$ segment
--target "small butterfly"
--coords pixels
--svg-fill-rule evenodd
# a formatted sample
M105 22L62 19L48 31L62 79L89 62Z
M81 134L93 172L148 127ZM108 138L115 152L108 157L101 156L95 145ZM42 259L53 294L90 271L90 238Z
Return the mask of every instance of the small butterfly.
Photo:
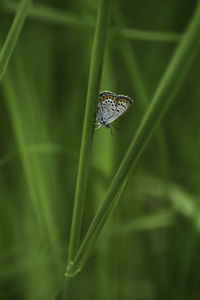
M107 128L110 128L110 123L112 122L121 116L124 112L128 110L129 107L133 104L133 100L127 96L121 95L117 95L109 91L104 91L99 94L98 103L97 109L98 107L98 109L96 118L98 122L97 124L97 128L101 128L99 127L104 126Z

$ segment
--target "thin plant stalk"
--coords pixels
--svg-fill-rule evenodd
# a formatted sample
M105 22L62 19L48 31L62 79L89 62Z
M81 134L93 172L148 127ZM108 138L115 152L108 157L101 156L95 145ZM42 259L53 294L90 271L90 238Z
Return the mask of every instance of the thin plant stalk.
M2 80L4 74L7 68L10 59L18 39L21 31L30 6L32 2L32 0L22 0L17 9L16 14L6 39L2 49L0 53L0 80Z
M113 179L101 206L97 212L79 249L75 258L71 263L65 275L68 276L75 276L79 270L80 271L93 248L96 241L119 198L116 195L123 190L124 184L136 164L151 138L157 127L175 96L183 81L190 65L199 47L200 17L200 3L199 3L191 23L187 31L176 50L168 66L154 95L151 103L143 118L139 127L125 155L117 172Z
M49 23L54 25L69 26L81 28L90 27L94 28L94 26L89 24L89 23L81 21L80 18L73 15L67 11L64 11L48 4L39 3L35 3L31 8L29 12L29 18L35 20L40 20L40 21ZM17 7L17 2L8 0L4 3L3 2L3 7L6 11L10 13L15 12Z
M93 126L95 110L96 100L99 89L101 76L104 53L106 42L106 36L108 24L109 16L109 5L110 1L104 0L100 0L98 10L96 28L94 38L92 54L91 59L91 64L89 78L87 95L85 112L82 135L79 163L76 186L75 195L74 206L72 220L70 239L69 243L68 258L68 264L74 257L76 252L79 245L80 234L82 222L84 207L85 198L85 194L87 186L89 169L90 161L90 156L93 133Z
M173 32L163 32L151 31L139 30L130 28L112 27L110 31L110 33L114 36L130 40L134 39L135 40L147 41L151 42L175 43L179 42L182 36L182 34Z
M75 27L82 30L94 30L94 23L85 22L85 20L80 20L80 18L66 11L61 10L50 5L37 3L30 8L29 16L31 19L38 20L49 23L54 25L55 24L63 26ZM128 28L122 27L114 26L110 27L109 34L118 39L120 38L124 39L133 40L147 41L148 42L175 43L179 42L182 37L182 33L170 32L161 32L149 30L148 31L144 30ZM3 5L6 11L11 12L15 11L18 4L14 1L7 0Z

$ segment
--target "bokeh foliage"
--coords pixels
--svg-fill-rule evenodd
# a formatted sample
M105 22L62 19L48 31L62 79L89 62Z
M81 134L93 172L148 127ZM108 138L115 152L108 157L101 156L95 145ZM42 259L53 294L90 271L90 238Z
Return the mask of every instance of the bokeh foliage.
M0 180L1 193L0 208L0 299L62 299L65 272L82 132L95 23L99 1L87 0L71 1L34 1L15 46L5 73L0 83L0 133L1 137ZM195 299L200 299L199 280L200 276L199 243L200 144L199 127L199 72L200 64L198 52L173 102L129 178L125 188L89 260L80 273L68 282L66 299ZM81 236L83 238L102 200L147 109L175 50L193 16L198 1L176 0L165 1L151 0L133 1L112 1L111 18L101 80L101 90L109 90L132 97L135 101L134 107L117 121L118 130L113 130L113 136L105 127L94 132L90 170ZM0 4L0 41L2 49L14 17L18 2L2 0Z

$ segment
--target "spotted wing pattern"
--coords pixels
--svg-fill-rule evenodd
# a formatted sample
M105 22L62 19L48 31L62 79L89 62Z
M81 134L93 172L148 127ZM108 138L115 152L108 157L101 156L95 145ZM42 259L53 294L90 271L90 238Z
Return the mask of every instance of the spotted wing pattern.
M123 95L119 95L118 97L117 95L117 104L116 108L111 117L107 119L107 122L110 123L117 119L119 117L124 113L125 113L128 108L133 104L133 100L128 97Z
M111 119L116 109L117 105L117 97L115 94L108 91L106 91L99 94L98 112L97 115L98 120L103 119L107 124L110 117Z
M104 91L99 94L99 101L98 106L97 119L101 125L109 124L115 120L120 116L133 104L133 100L126 96L122 95L117 95L113 93L108 91Z
M128 97L123 95L119 95L118 98L117 108L116 110L118 114L118 117L122 115L125 111L126 112L129 107L133 104L133 100L132 99Z

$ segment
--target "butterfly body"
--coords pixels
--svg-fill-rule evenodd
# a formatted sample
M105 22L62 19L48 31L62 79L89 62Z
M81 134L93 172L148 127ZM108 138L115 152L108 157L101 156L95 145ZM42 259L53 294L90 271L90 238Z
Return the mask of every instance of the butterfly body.
M117 95L113 93L108 91L104 91L99 94L99 99L98 97L99 102L97 107L98 109L97 114L98 128L102 126L105 126L106 128L110 128L110 123L117 119L120 116L133 104L133 100L130 98L126 96L122 95Z

